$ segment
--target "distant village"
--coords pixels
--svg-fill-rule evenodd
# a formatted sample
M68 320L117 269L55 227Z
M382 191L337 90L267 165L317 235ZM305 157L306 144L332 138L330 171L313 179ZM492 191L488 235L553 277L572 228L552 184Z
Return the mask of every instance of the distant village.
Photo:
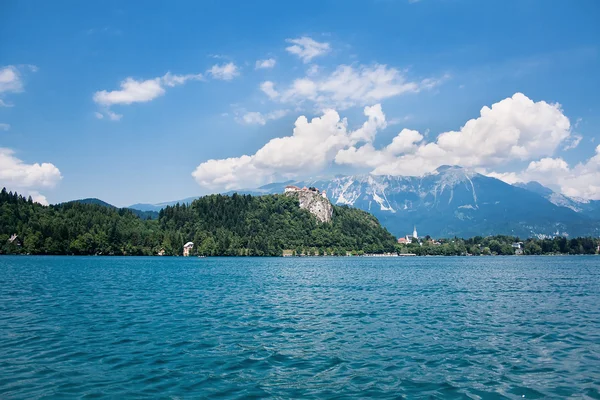
M414 227L412 235L407 235L403 237L397 239L397 243L401 245L416 244L423 245L423 241L419 240L419 238L416 226ZM511 245L515 255L523 255L524 247L524 242L513 242ZM438 246L442 244L441 242L427 236L425 237L428 245ZM600 252L600 244L597 249L597 252ZM467 253L463 255L472 255ZM408 253L404 255L409 255Z

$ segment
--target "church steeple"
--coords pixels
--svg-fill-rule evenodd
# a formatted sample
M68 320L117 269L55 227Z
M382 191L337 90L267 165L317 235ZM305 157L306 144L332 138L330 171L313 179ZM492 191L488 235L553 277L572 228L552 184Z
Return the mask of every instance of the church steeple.
M413 238L417 239L418 237L416 226L415 224L413 232Z

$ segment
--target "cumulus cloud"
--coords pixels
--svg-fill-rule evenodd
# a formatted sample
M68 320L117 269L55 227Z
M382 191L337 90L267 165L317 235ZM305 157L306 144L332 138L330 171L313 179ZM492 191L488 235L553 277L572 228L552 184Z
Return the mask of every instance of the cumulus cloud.
M445 164L484 168L504 164L515 160L524 161L553 155L561 143L571 135L570 121L562 112L559 104L550 104L543 101L535 102L519 92L511 97L494 104L490 107L483 107L478 118L470 119L459 131L451 131L440 133L434 142L424 142L421 133L404 130L386 148L379 150L369 147L362 150L349 148L336 159L339 163L361 166L365 165L365 158L368 153L372 158L367 164L375 169L371 173L378 174L403 175L420 175Z
M48 206L49 204L48 200L47 200L46 196L45 196L37 191L33 190L34 191L28 191L26 195L31 196L33 201L42 205Z
M409 81L399 70L384 65L376 64L371 66L359 65L361 66L340 65L330 74L319 78L315 76L316 71L310 68L310 73L305 77L297 79L281 90L277 90L275 83L268 81L262 83L260 88L270 99L284 103L293 103L312 102L319 108L332 107L338 109L344 109L352 106L372 104L405 93L414 93L432 88L440 84L446 77L435 79L430 78L420 81Z
M10 124L4 123L0 123L0 130L7 131L10 129Z
M279 177L291 177L318 171L332 162L338 151L348 146L354 145L361 138L373 135L374 130L383 128L385 124L385 117L381 111L380 105L365 108L364 112L368 120L356 131L349 130L345 119L341 119L337 111L330 109L324 111L322 116L309 120L304 116L298 117L294 125L292 135L273 139L268 142L253 155L244 155L240 157L217 160L209 160L200 164L192 174L195 179L200 185L210 189L228 189L252 186L268 182Z
M111 91L104 90L95 92L93 96L94 102L104 108L99 112L95 113L96 118L101 119L105 116L112 121L118 121L123 116L112 111L108 107L115 105L129 105L135 103L142 103L151 101L165 94L167 88L185 84L188 81L196 81L205 79L202 74L194 74L178 75L168 72L161 77L145 80L137 80L131 77L127 78L120 83L120 89Z
M417 131L407 129L403 129L392 141L389 145L380 150L376 150L370 141L374 138L370 138L367 143L359 147L352 146L346 149L341 150L336 154L335 161L338 164L345 164L360 167L366 167L373 168L384 165L394 163L398 155L403 154L410 154L415 152L417 148L417 144L423 140L423 136Z
M486 175L495 177L509 183L536 181L542 184L559 188L562 193L568 196L578 198L600 200L600 145L596 147L594 156L584 162L579 163L572 167L567 162L561 158L556 158L546 157L539 160L530 162L526 169L520 172L513 172L503 173L491 172Z
M264 125L270 120L275 120L283 117L289 113L289 110L285 110L276 110L265 114L258 112L245 112L241 117L236 120L241 123L251 125L253 124Z
M578 139L572 132L569 119L563 114L560 104L532 100L519 92L479 111L479 116L468 121L458 130L443 132L430 141L417 130L403 129L385 146L376 149L374 144L377 133L388 125L380 104L365 108L366 122L355 130L348 130L346 119L341 119L337 111L328 108L321 117L310 120L303 116L297 118L292 136L272 139L254 154L223 160L210 160L199 165L193 175L199 184L214 189L251 187L278 179L295 177L315 173L333 163L368 169L372 174L401 175L421 175L445 164L469 167L511 183L534 180L559 188L566 195L591 199L600 199L600 145L596 149L593 157L572 167L555 153L566 144ZM248 118L253 123L261 124L264 120L263 114L251 114ZM515 173L513 166L528 162L527 169ZM511 172L496 172L508 167Z
M214 79L230 81L234 78L239 75L239 71L237 66L232 62L227 63L219 65L214 65L207 71Z
M276 64L276 60L273 58L268 58L270 59L258 60L256 62L255 69L268 69L273 68Z
M304 36L296 39L287 39L286 42L293 44L285 49L290 53L297 56L305 63L309 63L313 58L329 53L331 49L329 43L323 42L318 42L309 37Z
M8 188L25 189L52 188L62 179L59 169L50 163L41 163L27 164L15 156L13 150L8 148L0 148L0 186L4 186Z

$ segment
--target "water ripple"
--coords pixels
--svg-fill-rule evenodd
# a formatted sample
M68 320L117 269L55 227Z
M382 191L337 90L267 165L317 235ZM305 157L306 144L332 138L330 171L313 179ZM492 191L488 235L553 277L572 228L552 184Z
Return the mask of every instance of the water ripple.
M309 259L237 259L18 257L0 257L0 398L145 398L149 397L292 398L442 398L447 399L600 398L600 259L593 257L519 257L386 259L319 258Z

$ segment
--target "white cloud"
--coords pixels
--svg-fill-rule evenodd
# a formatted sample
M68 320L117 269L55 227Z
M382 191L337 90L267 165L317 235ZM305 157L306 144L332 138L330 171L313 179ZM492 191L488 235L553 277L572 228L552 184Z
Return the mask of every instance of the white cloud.
M160 77L143 81L138 81L130 77L122 81L120 85L121 90L108 91L104 90L96 92L93 97L93 100L98 104L108 106L119 104L129 105L129 104L141 102L148 102L164 94L165 90L162 85Z
M256 169L252 163L253 157L245 155L240 157L216 160L212 159L201 163L195 170L192 175L200 186L211 188L227 188L225 189L239 188L243 185L252 185L261 182L262 178L261 172Z
M273 58L268 58L270 59L258 60L256 62L255 69L268 69L273 68L276 64L276 60Z
M113 112L109 110L107 110L106 113L108 117L111 121L119 121L122 117L123 116L122 114L118 114Z
M299 38L293 39L287 39L286 42L293 44L285 49L286 51L299 57L304 63L308 63L314 58L329 53L331 49L329 43L323 42L324 43L318 42L309 37L304 36Z
M568 142L567 141L565 145L563 148L565 151L573 149L577 147L580 143L583 138L581 135L573 135Z
M37 72L38 68L34 65L11 65L0 67L0 96L9 93L19 93L24 91L24 86L22 72L23 71ZM12 103L5 102L1 97L0 99L0 107L13 107Z
M98 112L95 113L96 118L101 119L106 116L112 121L118 121L123 116L112 111L108 107L115 105L129 105L135 103L142 103L151 101L165 94L167 87L172 87L185 84L188 81L196 81L205 79L202 74L195 74L177 75L167 72L164 76L142 81L129 77L120 83L120 90L109 91L105 90L95 92L93 96L94 102L103 107L104 113Z
M276 110L269 113L264 114L259 112L247 112L242 115L241 119L238 119L239 122L250 125L255 124L261 125L265 125L267 121L271 120L275 120L283 117L289 113L289 110Z
M316 64L312 64L306 71L306 75L309 76L314 76L318 74L320 70L320 67L317 65Z
M27 164L15 156L13 150L6 148L0 148L0 186L22 189L51 188L55 186L62 178L59 169L50 163L41 163Z
M279 95L279 94L274 88L274 83L270 81L264 81L260 86L261 89L268 97L272 99L276 99Z
M378 152L368 164L374 168L372 173L377 174L404 175L419 175L431 171L444 164L483 168L505 164L516 160L524 161L553 155L559 145L571 135L569 119L563 114L559 104L549 104L543 101L534 102L522 94L517 94L492 105L481 109L479 117L468 121L459 131L442 132L433 142L425 142L422 135L417 132L402 131L387 148L376 150L368 148L361 152L356 149L341 153L339 163L364 166L364 155L372 150ZM354 151L356 154L354 163L352 156ZM389 157L392 152L394 157Z
M243 115L242 120L244 123L249 124L255 124L264 125L266 124L266 120L264 116L259 112L248 112Z
M0 93L6 92L10 92L17 93L23 91L23 84L18 68L12 65L10 65L0 69Z
M378 149L374 145L377 132L388 125L380 104L365 108L364 113L369 119L355 131L348 130L346 119L341 119L336 110L328 109L321 117L310 120L303 116L297 118L292 136L272 139L254 154L223 160L210 160L199 165L193 175L199 184L211 189L226 189L251 187L278 179L296 177L318 172L332 163L369 168L372 174L421 175L445 164L469 167L511 183L522 181L536 180L543 184L560 187L565 195L600 200L600 145L596 148L595 155L586 161L573 166L554 154L566 143L571 143L578 138L572 134L570 121L563 113L560 105L539 101L535 102L520 93L481 109L479 116L466 122L459 130L443 132L429 142L419 131L404 129L385 146ZM256 113L248 116L248 123L264 123L265 115ZM524 161L530 163L524 171L515 172L513 166ZM495 172L497 169L508 169L514 172Z
M364 112L368 119L362 127L355 131L348 130L346 119L341 119L336 110L325 110L322 116L309 121L305 116L298 117L291 136L275 138L269 141L253 155L245 155L240 157L217 160L209 160L200 164L192 174L200 185L212 189L228 189L246 187L250 187L271 181L279 177L291 177L318 171L332 162L338 151L357 142L358 138L373 135L373 131L385 127L385 118L379 105L365 108Z
M0 130L7 131L11 128L10 124L4 123L0 123Z
M49 203L46 197L37 191L28 191L26 195L31 196L33 201L42 205L48 206L50 204Z
M139 81L129 77L120 83L120 90L108 91L104 90L95 92L93 98L96 103L105 106L109 106L117 104L124 105L128 105L134 103L151 101L165 93L165 86L172 87L186 83L189 80L203 80L202 74L174 75L168 72L163 76L143 81Z
M373 168L394 163L398 155L414 153L417 149L417 144L423 140L423 135L416 131L407 129L403 129L392 141L391 143L381 150L376 150L371 143L373 137L365 144L358 148L352 146L346 149L340 150L336 155L335 162L342 165L345 164L360 167L368 167Z
M579 163L572 167L562 158L554 158L548 157L535 161L530 162L527 168L520 172L499 173L493 172L486 174L489 176L495 177L509 183L536 181L544 185L555 186L559 187L561 192L566 195L577 198L600 200L600 145L595 148L595 155L586 161Z
M560 158L543 158L538 161L531 161L527 169L528 172L536 174L561 173L568 172L569 168L568 164L564 160Z
M97 119L104 119L104 117L106 117L111 121L119 121L123 116L124 115L120 114L114 112L109 109L105 109L104 108L103 113L99 112L95 112L95 115Z
M175 75L168 72L162 77L163 84L169 87L173 87L179 85L185 84L186 82L191 80L194 81L199 81L204 80L204 76L201 74L195 74Z
M207 71L214 79L225 80L227 81L232 79L239 75L239 71L237 66L232 62L220 65L214 65Z
M278 92L273 82L269 81L261 83L261 89L270 99L285 103L301 103L307 101L315 103L318 108L333 107L337 109L344 109L352 106L372 104L397 95L431 89L447 78L435 79L428 78L421 81L409 81L399 70L382 65L376 64L371 66L361 65L357 67L346 65L340 65L329 75L319 78L314 76L314 71L308 76L294 80L288 87Z
M495 172L488 172L484 169L479 169L478 172L488 176L491 177L501 180L507 183L512 184L519 182L522 182L522 179L518 173L514 172L501 172L503 173Z

